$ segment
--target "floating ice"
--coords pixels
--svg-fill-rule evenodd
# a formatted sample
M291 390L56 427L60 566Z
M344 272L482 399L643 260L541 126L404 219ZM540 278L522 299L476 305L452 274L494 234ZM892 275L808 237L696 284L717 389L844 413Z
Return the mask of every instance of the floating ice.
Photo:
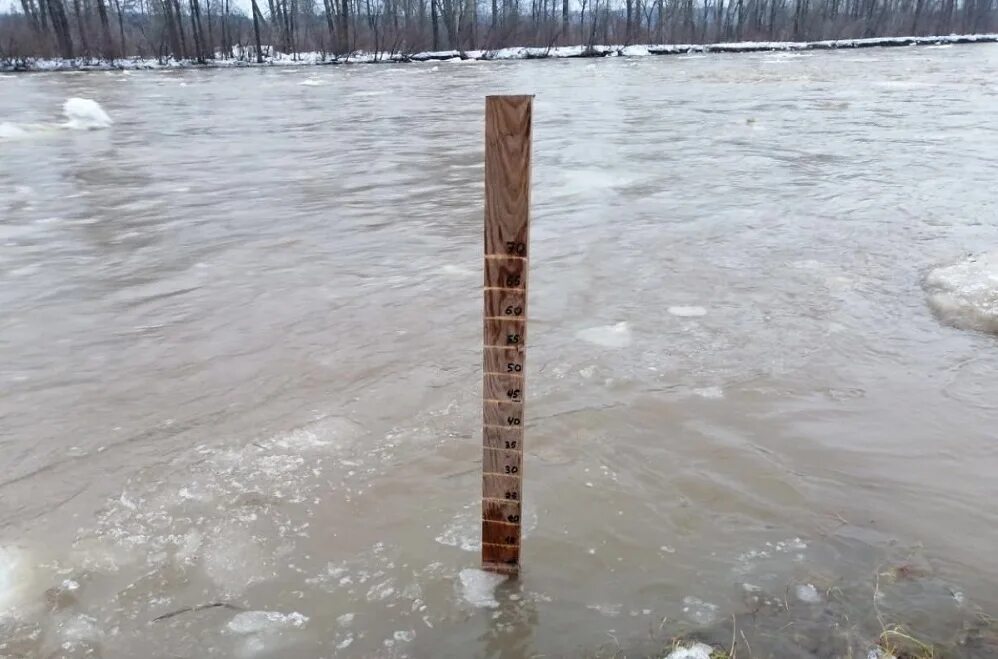
M212 530L210 540L202 552L202 568L208 577L223 591L229 595L239 595L250 585L260 580L265 560L265 555L260 543L256 542L249 531L232 522L221 525Z
M619 322L614 325L594 327L581 330L576 333L577 338L596 345L609 348L624 348L631 344L632 338L630 330L627 322Z
M711 659L713 652L713 647L700 642L687 645L677 645L664 659Z
M504 575L488 572L478 569L467 568L461 571L459 575L461 583L461 590L463 599L473 606L481 608L497 608L499 604L495 597L495 588L507 579Z
M466 511L458 514L434 540L438 543L449 546L458 547L465 551L478 551L480 547L480 530L477 510L473 512Z
M63 112L67 119L66 127L75 130L88 130L111 127L112 123L111 119L99 104L94 100L76 97L72 97L65 101L63 108Z
M934 269L927 274L924 283L929 305L941 320L958 328L998 333L998 250L971 257L959 263Z
M717 605L692 596L687 596L683 598L683 611L689 619L698 624L702 625L706 625L711 623L715 620L718 609Z
M59 624L59 630L61 635L64 640L72 644L97 640L101 634L100 630L97 625L97 620L90 616L80 614L64 621Z
M709 387L697 388L693 389L693 393L696 395L706 399L724 399L724 393L722 388L715 386L711 386Z
M619 617L623 605L618 603L616 604L610 604L600 603L598 604L593 604L587 605L587 609L595 611L606 617Z
M13 140L22 138L27 135L26 131L14 124L7 122L0 122L0 140Z
M698 306L670 306L668 309L668 313L680 317L701 317L706 315L707 311L704 307Z
M227 626L230 631L239 634L251 634L276 631L302 629L310 618L297 612L287 614L273 611L247 611L235 615L229 622Z
M28 564L23 553L15 548L0 546L0 614L16 607L28 585L29 578L28 569Z
M818 603L822 601L821 595L817 590L813 584L800 584L796 586L795 593L798 600L807 603Z
M867 659L898 659L895 655L879 647L874 648L870 649L867 655Z
M444 274L454 276L468 276L476 274L471 269L465 266L453 264L444 264L440 271Z

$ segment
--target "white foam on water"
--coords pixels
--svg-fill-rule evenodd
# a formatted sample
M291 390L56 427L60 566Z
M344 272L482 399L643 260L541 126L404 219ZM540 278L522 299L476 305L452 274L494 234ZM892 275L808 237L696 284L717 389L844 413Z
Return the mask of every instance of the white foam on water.
M468 568L461 571L459 575L461 587L461 593L464 601L478 608L497 608L499 604L495 597L495 588L505 581L507 577L503 575L472 568Z
M704 307L698 306L670 306L668 309L668 313L675 316L682 317L702 317L706 315L707 311Z
M998 333L998 250L970 257L955 264L931 270L926 276L923 283L928 299L928 304L942 321L959 328L973 330Z
M242 612L236 615L229 621L227 628L231 631L238 634L250 634L299 629L304 628L310 618L298 612L294 612L287 614L274 611L257 611Z
M684 645L677 645L664 659L711 659L713 652L713 648L706 644L697 642L692 644Z
M313 78L308 78L299 83L299 85L304 86L321 86L327 84L324 81Z
M576 337L589 343L603 347L612 348L621 348L628 347L632 341L632 335L627 321L617 323L613 325L588 328L581 330L576 333Z
M74 130L91 130L110 127L113 123L111 119L101 106L95 101L91 99L73 97L64 101L63 112L67 120L65 127Z

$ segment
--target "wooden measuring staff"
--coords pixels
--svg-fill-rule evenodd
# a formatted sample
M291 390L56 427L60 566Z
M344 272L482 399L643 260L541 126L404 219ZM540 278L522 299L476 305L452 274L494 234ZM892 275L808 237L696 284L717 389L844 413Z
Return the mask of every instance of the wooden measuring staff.
M484 300L484 328L482 566L485 570L516 574L520 564L525 386L524 377L526 339L532 96L488 96L486 100Z

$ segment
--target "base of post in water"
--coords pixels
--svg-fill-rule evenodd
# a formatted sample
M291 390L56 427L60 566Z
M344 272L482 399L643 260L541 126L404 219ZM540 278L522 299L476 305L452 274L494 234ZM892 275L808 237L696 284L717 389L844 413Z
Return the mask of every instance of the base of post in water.
M489 562L483 562L481 569L484 571L511 576L512 577L518 576L519 572L519 566L501 563Z
M518 536L515 538L516 544L502 544L482 541L482 569L486 571L508 575L516 575L519 571L520 548ZM485 536L483 527L483 539L489 536ZM517 535L520 528L517 528Z

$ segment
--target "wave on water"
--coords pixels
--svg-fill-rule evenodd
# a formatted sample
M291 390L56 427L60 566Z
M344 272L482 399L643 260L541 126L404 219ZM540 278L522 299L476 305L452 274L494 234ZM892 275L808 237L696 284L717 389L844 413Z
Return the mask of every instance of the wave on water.
M933 269L926 276L923 283L929 306L943 322L962 329L998 333L998 250L973 256L954 264Z

